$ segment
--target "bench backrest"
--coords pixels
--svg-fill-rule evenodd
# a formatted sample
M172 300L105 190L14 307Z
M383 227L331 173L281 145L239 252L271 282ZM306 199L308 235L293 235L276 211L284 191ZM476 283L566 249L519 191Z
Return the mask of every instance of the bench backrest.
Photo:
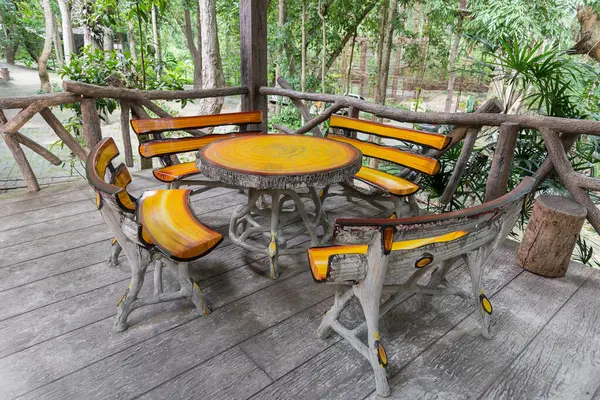
M101 209L107 199L113 200L121 212L133 213L135 210L135 204L136 200L126 189L132 180L128 170L124 164L120 164L115 168L112 161L120 154L113 138L108 137L101 140L91 151L86 161L86 174L88 181L95 190L97 207Z
M361 150L364 156L380 159L409 168L413 170L431 175L437 174L441 166L437 159L412 152L385 145L380 145L350 137L349 132L356 131L380 137L437 149L443 149L450 144L451 138L444 135L420 131L407 128L396 127L379 123L335 115L331 115L330 120L330 127L342 129L347 136L329 134L328 138L350 144Z
M263 116L261 111L229 113L210 115L180 117L136 119L131 120L131 126L140 139L139 153L144 158L159 157L164 166L172 165L173 161L170 156L179 153L194 151L201 147L217 139L216 135L201 136L203 140L197 136L182 138L165 139L162 133L166 131L175 131L199 129L219 126L238 125L240 133L247 132L248 124L261 124ZM142 140L145 135L151 135L150 140Z

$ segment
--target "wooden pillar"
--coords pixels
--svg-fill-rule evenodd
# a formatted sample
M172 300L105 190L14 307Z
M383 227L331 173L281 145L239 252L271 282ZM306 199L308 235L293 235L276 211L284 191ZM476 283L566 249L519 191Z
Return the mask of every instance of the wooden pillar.
M586 208L580 205L568 197L551 195L543 195L538 198L533 208L532 216L530 220L517 253L517 261L522 267L531 272L548 277L560 277L564 276L570 263L570 259L587 214Z
M508 179L509 179L519 129L519 125L515 123L503 123L500 127L498 139L486 185L485 201L487 202L495 199L503 195L507 192Z
M268 114L268 107L267 96L259 94L258 89L262 86L267 86L267 12L268 0L240 0L240 43L241 65L241 84L248 87L249 93L242 97L241 110L244 111L259 110L263 112L263 122L259 128L266 133Z
M13 135L2 133L2 136L7 146L11 152L15 160L15 162L21 173L27 186L29 192L35 192L40 190L40 188L36 177L24 153L17 140Z
M83 134L86 145L90 150L100 141L102 140L102 133L100 125L100 121L97 110L94 98L89 98L85 97L80 100L80 105L82 117L83 129Z
M131 140L130 133L130 108L129 103L125 100L120 100L120 109L121 107L120 119L122 135L124 145L125 163L127 167L133 167L133 157Z

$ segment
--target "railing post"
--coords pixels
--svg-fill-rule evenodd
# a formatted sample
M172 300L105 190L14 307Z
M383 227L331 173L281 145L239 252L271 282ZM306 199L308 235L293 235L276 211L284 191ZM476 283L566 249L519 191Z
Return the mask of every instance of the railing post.
M507 187L513 160L519 128L519 123L502 123L499 131L498 140L494 154L491 167L486 184L485 202L490 201L504 195L507 191Z
M85 97L81 99L80 104L83 127L83 135L87 148L91 150L98 142L102 140L102 133L100 125L100 121L96 106L96 99Z
M263 132L267 131L268 110L267 96L259 94L258 88L267 85L267 16L268 0L240 0L240 41L241 63L241 82L243 86L247 86L249 90L248 95L242 96L241 107L241 111L259 110L263 112L263 122L260 127Z

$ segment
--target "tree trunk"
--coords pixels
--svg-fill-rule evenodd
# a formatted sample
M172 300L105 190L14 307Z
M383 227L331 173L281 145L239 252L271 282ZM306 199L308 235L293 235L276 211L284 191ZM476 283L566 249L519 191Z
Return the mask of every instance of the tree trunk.
M7 61L7 64L12 65L16 64L15 63L15 58L18 47L18 45L6 45L4 53L5 53L5 57Z
M376 72L379 80L382 57L383 45L385 38L387 30L387 21L389 5L389 0L383 0L382 5L380 17L380 34L378 43L377 48L377 55L376 62L377 60L377 65ZM379 82L377 82L377 86L379 86ZM376 94L377 97L377 91Z
M447 96L446 98L444 112L448 113L451 111L453 94L455 83L456 76L455 65L460 43L461 38L462 22L462 17L460 17L458 28L457 32L456 32L451 50L450 55L448 66L449 70L449 76L447 90Z
M70 64L71 56L75 51L75 49L72 31L71 10L69 4L67 4L67 0L58 0L58 3L61 15L61 20L63 39L64 56L66 64Z
M189 9L185 9L184 12L185 28L184 30L187 43L190 53L192 57L194 68L193 78L194 84L194 89L202 89L202 57L201 53L195 44L193 30L191 20L191 13Z
M346 74L346 82L345 93L350 93L351 91L351 80L353 57L355 45L356 37L356 30L355 32L352 41L350 49L349 61L348 62Z
M202 85L206 89L224 86L224 78L222 68L222 64L219 46L217 21L216 18L216 0L199 0L199 4L201 19L201 28L202 44L201 48L203 67ZM200 103L200 115L220 113L223 103L223 98L214 98L210 99L203 99Z
M285 5L284 0L279 0L278 5L278 25L277 23L279 33L283 32L283 28L285 23ZM283 53L283 46L279 46L276 62L275 81L276 83L281 75L281 68ZM281 100L278 98L276 105L275 115L280 115L281 111Z
M565 275L580 232L586 218L587 212L586 208L567 197L551 195L543 195L538 198L533 208L533 212L517 254L517 262L528 271L547 277L561 277Z
M50 0L43 0L43 5L45 21L45 31L44 46L38 61L39 74L41 86L41 90L45 92L50 92L52 90L47 70L47 62L51 53L53 36L53 17L50 4Z
M60 38L60 33L57 26L56 16L52 13L53 33L53 42L56 56L58 65L61 68L64 64L64 58L63 49Z
M156 6L153 5L151 11L152 21L153 43L155 53L155 57L157 70L157 75L160 75L162 59L160 48L159 34L158 25L158 18Z
M590 6L585 6L576 14L580 24L580 40L573 47L570 51L572 53L581 54L585 54L592 58L600 62L600 15Z
M402 66L403 48L403 44L400 38L397 42L396 57L395 61L394 74L392 82L392 97L395 101L397 94L397 88L399 79L402 73Z
M129 19L128 24L128 39L131 59L135 62L137 62L137 55L135 47L135 30L134 23L133 19Z
M384 37L381 54L381 60L379 63L379 72L376 98L375 103L384 105L386 100L389 72L389 68L393 35L394 33L394 26L393 22L395 19L397 10L398 0L390 0L388 14L386 19L387 23L386 29L384 32Z
M366 38L363 38L361 45L361 50L360 67L359 65L360 73L360 95L364 97L365 95L365 86L368 80L368 73L366 69L366 63L368 46L368 42Z
M301 30L302 42L301 47L302 45L301 54L301 91L304 92L306 91L306 44L307 46L306 39L306 22L307 18L306 5L306 0L302 0L302 17Z
M322 0L319 0L318 7L318 14L321 19L322 23L322 39L321 62L321 79L322 93L325 93L325 83L326 61L326 57L327 53L326 48L327 43L326 38L326 30L325 17L324 12L322 8Z
M113 33L111 29L107 27L103 27L103 50L109 52L115 51L114 50Z

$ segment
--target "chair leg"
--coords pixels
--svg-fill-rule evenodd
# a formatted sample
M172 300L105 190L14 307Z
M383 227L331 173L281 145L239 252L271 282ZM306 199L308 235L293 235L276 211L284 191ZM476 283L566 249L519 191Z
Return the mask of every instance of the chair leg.
M492 338L490 331L490 326L492 310L492 306L490 301L484 293L482 282L484 263L490 253L488 247L480 247L480 248L463 256L467 264L471 278L473 297L474 297L475 307L481 329L482 336L488 339Z
M112 268L116 268L119 264L119 260L118 259L120 254L122 250L121 246L115 238L112 245L111 250L111 254L108 261L108 266Z
M390 395L390 391L387 376L387 356L380 337L378 326L380 314L379 312L382 288L383 281L369 280L367 279L354 287L354 292L360 302L365 317L367 328L367 358L371 365L374 373L376 387L376 391L379 396L386 397ZM381 280L384 280L382 275Z
M336 288L335 298L333 306L326 312L318 329L317 330L317 336L321 339L326 339L330 335L332 327L332 323L338 320L339 316L348 302L354 295L352 289L344 285L337 285Z
M200 287L193 280L189 275L188 268L189 264L186 262L179 262L178 267L177 275L181 287L181 291L189 294L188 296L199 312L206 316L206 315L210 314L211 311L207 304L203 293ZM188 287L190 289L183 289Z
M117 314L113 328L116 331L120 332L127 329L127 319L129 315L136 307L136 301L144 281L145 273L150 262L150 258L146 251L139 249L137 259L135 260L130 260L132 276L129 287L119 301L117 305Z

